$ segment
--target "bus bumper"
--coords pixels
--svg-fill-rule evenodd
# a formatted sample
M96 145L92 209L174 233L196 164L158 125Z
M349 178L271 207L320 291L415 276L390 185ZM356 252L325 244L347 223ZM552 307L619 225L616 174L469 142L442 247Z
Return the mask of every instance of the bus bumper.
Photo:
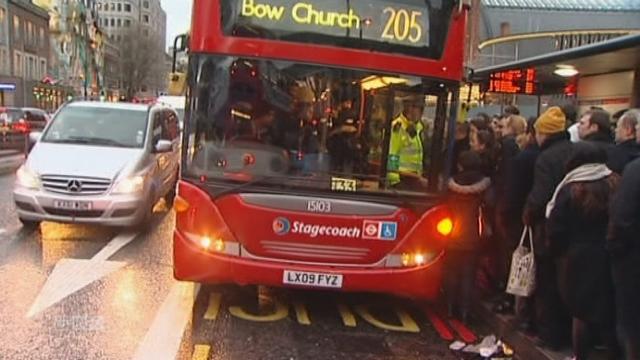
M174 276L177 280L211 284L264 285L278 287L294 287L311 289L311 287L283 285L283 270L337 274L343 275L342 287L334 290L353 292L369 292L390 294L402 297L417 299L432 300L436 299L440 290L443 258L442 254L429 264L422 266L407 268L378 268L329 266L288 263L281 261L259 261L238 257L218 254L205 251L175 230L173 251L174 263Z

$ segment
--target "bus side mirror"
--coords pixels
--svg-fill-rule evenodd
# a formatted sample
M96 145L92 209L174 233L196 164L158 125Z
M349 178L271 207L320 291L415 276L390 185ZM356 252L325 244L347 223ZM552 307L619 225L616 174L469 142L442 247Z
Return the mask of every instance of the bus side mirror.
M188 44L188 34L182 34L175 37L174 42L174 51L178 52L182 52L186 51Z

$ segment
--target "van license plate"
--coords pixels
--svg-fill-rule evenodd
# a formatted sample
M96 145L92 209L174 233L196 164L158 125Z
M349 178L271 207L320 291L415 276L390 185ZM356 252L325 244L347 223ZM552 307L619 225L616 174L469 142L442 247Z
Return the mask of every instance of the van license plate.
M56 200L58 201L54 201L54 206L56 209L73 210L84 211L88 211L92 209L92 204L91 202L81 201L74 201Z
M314 287L333 288L342 288L343 275L339 274L316 273L312 272L307 272L284 270L283 275L283 284Z

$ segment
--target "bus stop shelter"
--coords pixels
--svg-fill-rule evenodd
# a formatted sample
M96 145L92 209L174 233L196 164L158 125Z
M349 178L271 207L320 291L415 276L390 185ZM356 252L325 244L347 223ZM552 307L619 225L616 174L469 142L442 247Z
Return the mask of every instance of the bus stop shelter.
M573 102L578 108L579 113L585 111L592 107L600 107L614 114L630 108L640 107L640 34L634 34L606 41L573 48L488 67L476 69L471 72L469 81L480 86L482 92L538 96L538 113L555 102ZM548 100L541 101L543 97Z

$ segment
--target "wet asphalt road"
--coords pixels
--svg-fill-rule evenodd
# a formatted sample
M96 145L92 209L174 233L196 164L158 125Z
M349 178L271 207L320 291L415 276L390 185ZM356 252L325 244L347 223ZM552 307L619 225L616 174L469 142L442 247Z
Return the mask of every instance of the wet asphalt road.
M174 215L160 204L151 231L139 234L99 227L43 223L39 232L23 230L15 214L11 194L14 178L0 175L0 284L3 290L0 296L0 359L412 359L460 359L448 349L449 341L442 338L433 324L438 322L426 314L434 308L426 305L378 295L354 294L231 286L203 286L175 281L172 276L171 259L171 235ZM454 337L462 337L454 326L448 326Z

